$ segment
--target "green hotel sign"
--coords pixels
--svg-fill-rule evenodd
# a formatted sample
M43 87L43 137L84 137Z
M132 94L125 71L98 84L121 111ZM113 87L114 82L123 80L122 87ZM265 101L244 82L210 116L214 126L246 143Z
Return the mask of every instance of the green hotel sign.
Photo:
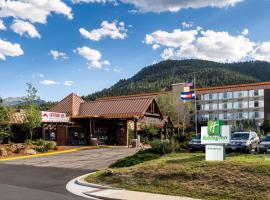
M223 122L221 121L208 121L208 124L206 128L205 126L206 130L202 134L201 138L202 140L202 144L211 144L224 143L228 143L229 139L229 134L225 133L228 132L227 129L224 134L223 132L222 134L222 130Z
M208 134L211 135L221 135L221 127L223 124L223 122L221 121L208 121Z

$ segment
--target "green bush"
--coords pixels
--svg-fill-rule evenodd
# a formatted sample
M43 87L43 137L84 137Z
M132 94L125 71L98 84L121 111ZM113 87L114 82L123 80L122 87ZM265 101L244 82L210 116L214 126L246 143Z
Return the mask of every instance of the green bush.
M34 141L30 139L26 139L24 142L25 145L31 145L35 143Z
M44 145L47 150L52 150L56 149L56 143L52 141L46 141Z
M34 144L38 146L45 146L46 145L46 141L41 139L39 139L35 141Z
M161 156L157 154L152 152L151 150L140 150L140 151L133 155L119 160L114 163L110 165L110 168L117 168L128 167L136 165L140 163L142 163L146 161L157 159Z
M48 151L48 149L44 146L38 146L34 149L38 152L43 153Z
M168 140L156 140L150 143L151 147L152 147L152 151L159 154L164 154L162 155L166 154L171 153L174 151L175 151L176 147L177 146L175 141L174 140L170 140L166 139Z

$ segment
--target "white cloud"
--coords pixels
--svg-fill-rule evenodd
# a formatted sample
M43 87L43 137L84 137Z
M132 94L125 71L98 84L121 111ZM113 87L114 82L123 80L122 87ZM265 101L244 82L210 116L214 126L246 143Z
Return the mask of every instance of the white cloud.
M182 22L181 24L183 28L191 28L193 26L193 22Z
M45 85L57 85L60 83L53 80L42 80L41 82L40 80L40 84Z
M66 54L66 53L55 50L51 50L49 54L50 55L52 56L54 60L63 59L68 59L69 58Z
M164 59L185 59L194 58L199 59L210 60L220 62L230 62L246 60L251 57L251 54L256 46L256 43L251 41L250 39L241 34L235 36L231 35L227 32L216 32L212 30L203 31L191 30L188 31L194 34L184 34L183 31L177 29L170 33L163 31L157 31L146 36L145 41L146 44L156 44L160 45L160 48L164 47L161 57ZM266 51L261 51L261 53L254 54L258 57ZM257 52L260 50L258 48Z
M194 8L194 9L206 7L216 7L220 8L232 6L244 0L118 0L118 2L120 2L134 5L140 12L157 12L157 13L169 11L170 12L177 12L183 9ZM84 2L85 3L102 3L111 2L115 2L117 1L109 0L73 0L74 3Z
M74 83L74 81L70 81L66 80L68 81L64 81L64 85L67 86L72 86Z
M73 3L105 3L109 2L116 3L116 0L72 0Z
M171 59L175 57L175 52L173 48L166 48L165 50L164 48L163 54L162 52L161 56L164 60Z
M244 29L241 33L243 35L248 35L249 31L248 29Z
M260 44L257 46L252 54L252 56L255 60L266 61L270 62L270 42L263 42L265 43Z
M0 30L6 30L7 29L3 21L3 20L0 19Z
M116 21L114 21L111 23L107 21L103 21L101 24L101 28L90 30L92 31L87 31L86 29L82 28L79 29L79 31L83 37L94 41L98 41L104 38L109 37L113 39L125 39L127 36L127 30L125 27L124 21L119 23Z
M5 41L0 38L0 60L6 60L6 56L14 57L23 55L24 53L22 49L21 48L20 44L15 43L13 44L7 41Z
M95 69L99 69L104 68L102 67L106 65L110 65L110 64L108 60L101 60L102 55L101 54L98 50L92 49L88 47L85 46L80 48L75 49L76 54L77 53L89 61L90 62L86 64L88 64L90 69L94 68Z
M157 50L156 49L160 48L160 46L161 45L155 44L152 46L153 50Z
M65 16L69 19L72 19L73 17L71 10L71 8L66 5L62 0L7 0L0 0L0 18L8 17L12 17L18 19L27 20L33 23L40 23L45 24L47 21L47 17L52 13L61 14Z
M26 35L30 37L31 38L41 38L41 36L35 27L36 26L34 26L30 23L26 21L18 20L14 20L12 26L11 24L11 29L16 33L17 33L22 36L22 35Z
M174 47L174 48L178 47L191 43L195 40L195 36L198 34L197 30L194 30L182 31L179 29L177 29L170 33L165 31L158 30L150 34L147 34L144 41L146 44L150 44L155 45L153 44L161 45L169 47Z

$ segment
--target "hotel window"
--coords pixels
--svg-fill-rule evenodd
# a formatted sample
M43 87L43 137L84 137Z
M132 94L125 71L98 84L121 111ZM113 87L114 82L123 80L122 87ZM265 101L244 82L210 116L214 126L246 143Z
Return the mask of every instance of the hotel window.
M204 110L207 110L205 111L209 110L209 104L205 104L204 106Z
M257 112L254 112L254 118L259 118L259 112L255 111Z
M223 109L227 109L228 107L227 103L224 103L223 105Z
M258 90L254 90L254 96L259 96L259 91Z
M209 110L213 110L213 104L209 104Z
M198 111L201 110L201 105L197 105L197 109Z
M209 94L204 94L204 98L202 99L206 100L209 100Z
M224 113L223 116L224 120L227 120L228 118L228 113Z
M264 96L264 91L265 90L261 89L259 91L259 96Z
M259 107L259 101L254 101L254 106L255 108Z

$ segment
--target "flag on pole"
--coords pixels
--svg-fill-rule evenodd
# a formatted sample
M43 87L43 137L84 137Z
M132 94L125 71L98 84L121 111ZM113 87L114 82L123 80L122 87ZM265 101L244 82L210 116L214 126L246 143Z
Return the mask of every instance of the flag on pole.
M196 96L194 91L189 91L191 92L181 92L181 96L180 94L181 97L181 100L194 100Z

